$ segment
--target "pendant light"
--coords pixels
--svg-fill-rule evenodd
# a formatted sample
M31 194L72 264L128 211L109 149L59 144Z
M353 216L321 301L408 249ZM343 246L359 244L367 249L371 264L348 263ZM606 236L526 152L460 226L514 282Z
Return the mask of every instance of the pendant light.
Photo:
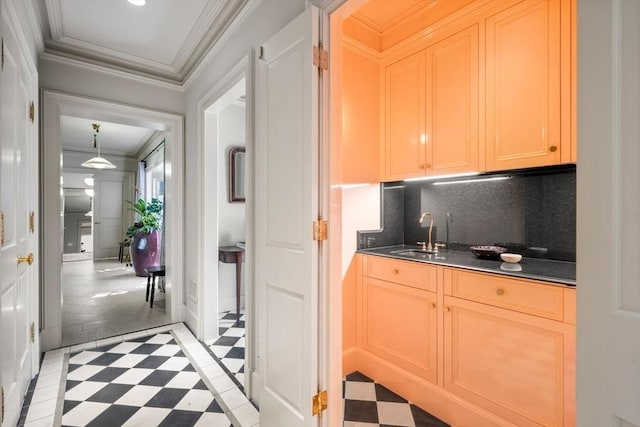
M94 148L98 148L97 149L98 156L90 159L81 164L84 167L98 169L113 169L117 167L106 159L100 156L100 147L97 141L97 135L99 132L100 125L93 123L92 127L94 131L93 138L93 142Z

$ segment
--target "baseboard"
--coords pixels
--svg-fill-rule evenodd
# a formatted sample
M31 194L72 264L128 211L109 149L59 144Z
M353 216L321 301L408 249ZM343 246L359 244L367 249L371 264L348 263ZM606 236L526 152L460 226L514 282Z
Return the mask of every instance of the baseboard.
M343 377L344 376L357 370L358 370L357 357L357 347L352 347L343 351L342 372Z
M47 328L43 329L40 333L40 351L43 353L50 350L60 348L62 345L62 327L56 327L52 328Z
M260 374L256 371L252 371L250 375L251 385L250 390L251 388L251 395L247 397L258 406L261 404L259 400L260 396L260 391L262 387L262 380Z
M453 426L496 427L516 427L515 425L446 391L441 387L404 370L373 354L364 350L356 348L352 357L357 361L355 369L383 385L423 409Z

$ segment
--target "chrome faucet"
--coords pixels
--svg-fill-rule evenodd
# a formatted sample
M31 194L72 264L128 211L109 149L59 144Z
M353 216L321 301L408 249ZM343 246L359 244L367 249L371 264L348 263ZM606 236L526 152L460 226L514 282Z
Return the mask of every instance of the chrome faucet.
M434 219L433 215L429 212L423 212L419 220L419 224L423 224L425 216L429 216L430 218L430 223L428 233L428 243L422 242L417 242L418 244L422 244L422 249L427 251L428 252L434 252L434 250L432 244L432 230Z

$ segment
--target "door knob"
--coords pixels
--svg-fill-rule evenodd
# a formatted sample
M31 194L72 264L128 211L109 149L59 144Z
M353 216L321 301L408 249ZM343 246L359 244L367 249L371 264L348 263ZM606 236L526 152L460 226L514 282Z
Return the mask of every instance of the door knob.
M22 262L26 262L30 265L33 263L34 259L33 253L29 253L29 255L27 256L21 256L17 257L17 264L24 263Z

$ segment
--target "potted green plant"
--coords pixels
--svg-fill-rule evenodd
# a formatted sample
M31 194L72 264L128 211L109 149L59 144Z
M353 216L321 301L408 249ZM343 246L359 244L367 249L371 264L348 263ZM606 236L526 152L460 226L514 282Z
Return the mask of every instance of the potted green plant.
M161 242L160 233L162 226L162 213L163 205L161 201L156 198L152 198L150 202L140 199L133 203L131 209L138 214L137 220L133 225L129 226L126 233L127 237L131 239L130 251L131 259L136 276L147 277L146 269L153 266L158 266L160 263Z

